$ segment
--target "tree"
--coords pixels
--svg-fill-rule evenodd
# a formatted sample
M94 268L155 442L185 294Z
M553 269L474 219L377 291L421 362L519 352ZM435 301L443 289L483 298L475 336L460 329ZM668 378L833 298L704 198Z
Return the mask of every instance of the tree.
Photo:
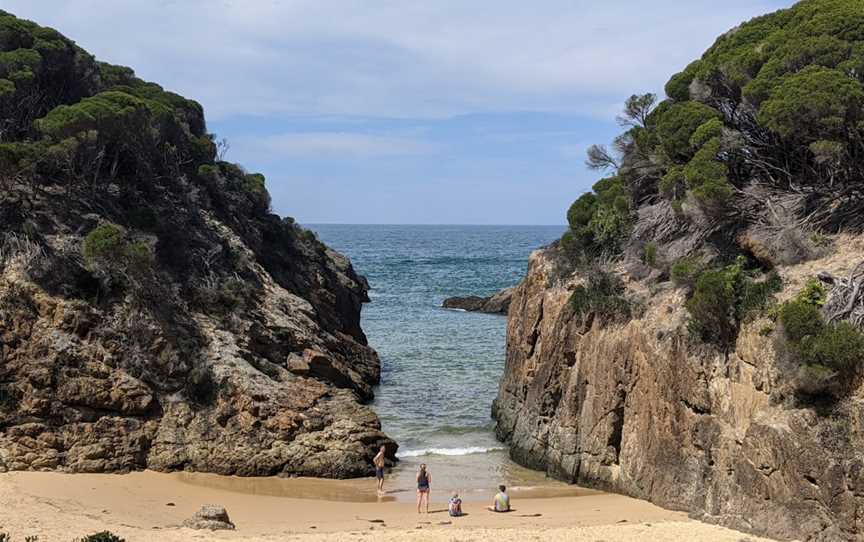
M676 161L686 161L694 154L690 142L693 135L699 127L712 119L722 119L719 111L709 106L696 102L689 101L673 104L660 118L657 125L657 132L661 144L668 157Z
M837 70L816 66L809 66L800 72L784 77L760 108L758 118L761 124L788 140L806 145L819 140L843 140L851 131L858 130L858 123L864 119L864 90L860 82Z
M623 114L617 117L618 124L625 127L631 127L636 126L641 127L645 127L651 112L657 103L657 97L653 92L640 95L633 95L626 100Z
M619 162L609 151L605 145L593 145L588 148L587 153L586 165L589 169L596 170L605 170L612 169L617 170L619 167Z

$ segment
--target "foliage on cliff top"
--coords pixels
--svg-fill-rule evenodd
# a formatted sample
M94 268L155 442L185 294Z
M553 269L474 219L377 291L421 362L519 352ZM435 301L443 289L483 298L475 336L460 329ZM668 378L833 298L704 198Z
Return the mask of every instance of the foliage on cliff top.
M8 179L26 180L38 184L65 183L69 191L78 188L92 191L114 184L124 187L168 186L198 179L197 173L202 166L216 166L216 146L212 134L207 134L202 105L136 77L132 69L100 62L56 31L0 11L0 172ZM261 174L248 174L237 166L228 174L223 171L224 188L235 191L236 197L212 191L210 197L247 202L250 213L268 212L269 199Z
M619 120L625 130L608 149L602 145L589 148L588 167L609 171L620 182L632 215L641 206L667 199L679 210L684 199L697 206L714 225L725 224L737 228L765 211L765 199L754 198L749 188L760 185L769 194L802 194L801 203L795 210L797 220L810 215L816 227L864 230L864 200L857 191L864 180L864 11L859 0L803 0L790 8L753 19L722 35L704 55L668 81L665 101L649 94L630 97ZM619 237L612 242L595 239L595 253L613 253L624 244ZM578 238L585 221L578 222L567 235Z

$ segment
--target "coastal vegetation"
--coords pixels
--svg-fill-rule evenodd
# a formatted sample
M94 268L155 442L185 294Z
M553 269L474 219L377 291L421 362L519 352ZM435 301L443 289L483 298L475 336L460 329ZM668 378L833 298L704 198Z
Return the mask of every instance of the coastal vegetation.
M654 278L668 278L686 290L690 332L698 339L723 349L732 348L743 323L757 315L778 316L794 357L811 374L830 374L849 381L861 370L860 324L837 318L828 323L820 305L800 299L773 310L773 295L782 289L782 279L773 269L816 257L827 249L820 238L837 231L860 232L864 229L864 193L860 190L864 168L864 12L856 0L804 0L788 9L758 17L723 34L703 56L669 79L663 99L651 93L631 95L617 121L625 129L610 146L595 145L588 149L587 166L608 175L572 204L567 214L569 227L560 244L572 262L584 269L636 260L655 271ZM574 308L601 313L601 307L579 287L573 292ZM799 329L797 322L805 322L816 329Z

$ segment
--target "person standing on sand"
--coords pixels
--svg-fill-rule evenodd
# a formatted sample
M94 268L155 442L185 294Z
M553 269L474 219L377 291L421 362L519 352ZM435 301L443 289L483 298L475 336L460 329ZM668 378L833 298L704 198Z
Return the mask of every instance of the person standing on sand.
M379 495L383 493L385 458L386 447L382 445L373 459L373 463L375 467L377 482L377 491Z
M418 514L421 513L421 505L425 496L425 511L428 515L431 480L431 475L427 469L426 464L421 464L416 478L417 484L417 510Z

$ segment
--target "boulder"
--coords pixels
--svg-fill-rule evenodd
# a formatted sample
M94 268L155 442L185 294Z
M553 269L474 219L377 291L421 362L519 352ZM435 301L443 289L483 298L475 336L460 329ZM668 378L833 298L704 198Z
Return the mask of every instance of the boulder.
M234 530L235 526L230 520L227 512L224 507L216 505L203 505L192 517L183 522L183 526L188 528L202 530Z
M493 295L488 297L471 296L453 297L445 299L443 303L443 308L464 310L471 312L479 312L499 314L507 314L512 296L514 288L510 287L500 291Z

